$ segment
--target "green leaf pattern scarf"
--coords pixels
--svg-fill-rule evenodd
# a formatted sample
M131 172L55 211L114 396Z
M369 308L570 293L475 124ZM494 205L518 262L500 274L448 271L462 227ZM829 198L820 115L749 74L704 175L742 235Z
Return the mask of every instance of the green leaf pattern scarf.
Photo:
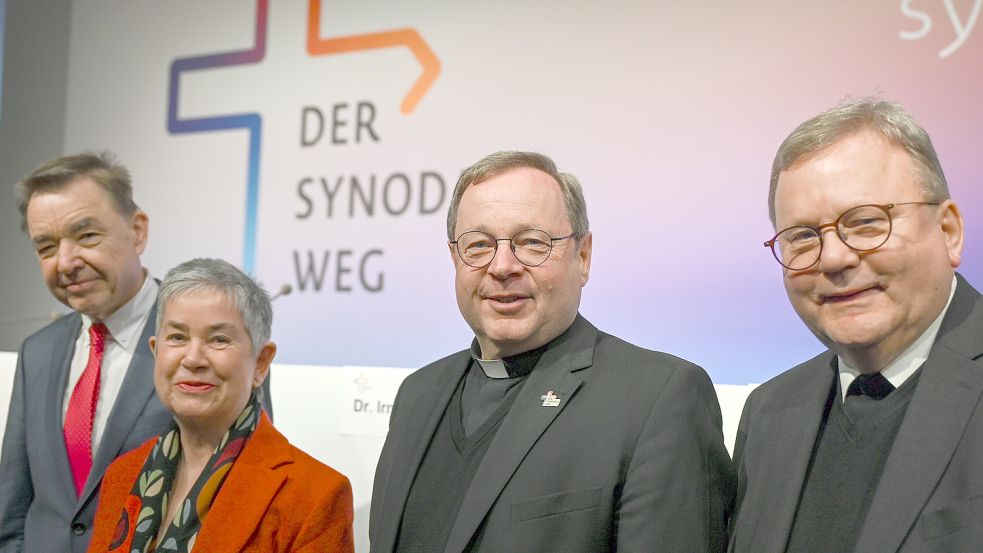
M176 512L173 520L158 544L157 538L163 517L167 511L170 494L181 456L180 432L176 422L158 440L151 451L125 503L111 542L109 553L136 553L163 552L190 553L204 520L228 473L259 422L261 409L258 398L254 395L223 437L211 458Z

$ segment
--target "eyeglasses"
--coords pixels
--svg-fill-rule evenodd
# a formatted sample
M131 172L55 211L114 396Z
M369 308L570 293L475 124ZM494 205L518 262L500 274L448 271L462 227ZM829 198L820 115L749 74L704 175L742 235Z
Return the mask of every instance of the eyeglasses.
M490 264L496 254L499 242L508 240L511 249L517 260L524 265L531 267L539 266L549 258L555 242L571 238L574 234L555 238L545 231L534 229L528 229L517 232L510 238L496 238L489 234L481 231L468 231L459 236L457 240L449 242L456 246L457 253L466 265L477 268L481 268Z
M773 238L765 242L764 246L770 248L776 260L787 269L795 271L808 269L819 262L823 245L823 235L826 228L835 228L837 235L843 243L854 251L863 252L874 250L885 244L890 236L893 226L890 210L896 207L906 205L926 205L937 206L941 202L904 202L880 205L873 204L856 206L842 213L835 221L815 226L800 225L787 228L778 232Z

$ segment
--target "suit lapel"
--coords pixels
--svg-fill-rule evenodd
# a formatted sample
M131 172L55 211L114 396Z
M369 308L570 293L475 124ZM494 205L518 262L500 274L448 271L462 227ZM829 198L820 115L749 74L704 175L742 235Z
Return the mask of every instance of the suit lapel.
M979 338L983 325L983 299L961 276L956 292L930 356L923 366L912 400L898 433L859 537L856 550L867 552L896 552L908 535L946 468L983 393L983 380L980 376L981 367L977 360L983 355L983 342Z
M452 528L444 552L453 553L462 552L524 458L542 434L566 407L583 380L571 372L591 366L597 330L579 315L571 328L546 352L521 389L483 458L461 503L461 508ZM560 399L556 406L545 406L543 396L549 392Z
M393 551L406 501L418 468L458 383L469 366L470 352L464 351L449 358L437 380L436 386L416 396L400 398L405 405L399 407L411 411L405 416L400 416L401 425L390 429L389 438L398 440L391 456L394 461L386 482L386 488L382 497L381 513L377 520L389 522L390 527L379 531L380 535L387 541L379 545L379 551Z
M120 454L124 442L130 435L145 406L155 392L153 381L154 360L148 344L148 339L154 332L156 316L156 304L151 310L138 344L103 432L98 450L94 452L92 469L80 498L80 505L84 503L96 488L109 464Z
M781 401L785 404L781 410L768 416L755 431L756 435L765 437L756 457L744 461L759 464L755 471L759 476L752 485L762 491L760 497L749 504L747 500L742 510L750 510L756 518L748 551L759 553L780 553L785 550L814 446L819 432L835 374L835 357L827 352L803 367L804 379Z
M52 453L51 461L55 466L55 471L65 493L75 502L76 494L64 438L63 421L63 406L75 344L82 322L79 313L73 313L63 327L65 333L53 339L48 362L51 378L47 385L44 418L41 422L43 432L47 435L49 449Z
M195 551L241 551L249 538L261 524L269 506L286 479L286 471L275 470L284 465L293 463L293 456L288 441L273 428L272 424L264 412L260 423L233 466L202 526L195 544Z
M937 341L943 343L959 355L967 359L976 360L983 356L983 341L980 336L983 331L983 296L957 273L958 286L949 309L942 323Z

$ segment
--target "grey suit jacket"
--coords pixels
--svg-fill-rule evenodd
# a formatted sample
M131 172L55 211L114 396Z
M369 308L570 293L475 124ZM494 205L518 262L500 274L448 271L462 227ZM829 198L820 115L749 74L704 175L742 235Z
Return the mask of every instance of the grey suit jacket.
M444 553L461 552L480 528L478 551L517 553L612 551L715 552L725 549L726 511L732 501L734 486L733 468L723 442L719 407L712 384L703 370L687 361L662 353L648 351L601 332L579 315L571 328L553 342L527 380L492 441L466 493L457 518L446 522L453 526ZM404 380L391 413L390 430L376 470L369 531L372 553L390 553L394 548L406 499L418 467L457 384L470 362L468 349L426 366ZM550 391L561 400L557 407L544 406L542 396Z
M979 405L983 391L983 297L958 274L958 286L931 353L924 365L912 399L894 443L858 539L856 551L864 553L897 552L975 552L983 550L983 406ZM732 521L730 551L741 553L778 553L785 550L806 472L836 370L835 355L828 351L782 374L755 390L747 399L736 439L735 458L738 474L737 510Z
M117 457L163 431L173 419L154 394L153 358L147 342L154 329L156 306L151 313L106 425L98 450L94 452L92 470L80 498L76 496L64 442L62 426L62 405L76 338L81 325L81 315L74 313L50 324L25 340L20 350L0 461L0 553L84 553L89 542L100 481L107 466Z

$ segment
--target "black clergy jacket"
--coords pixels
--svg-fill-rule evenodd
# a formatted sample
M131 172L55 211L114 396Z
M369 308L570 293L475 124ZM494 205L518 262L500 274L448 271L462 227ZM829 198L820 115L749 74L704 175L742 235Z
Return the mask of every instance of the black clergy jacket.
M642 349L600 331L579 315L569 330L551 343L507 412L468 488L456 519L445 521L451 528L447 544L435 544L434 552L460 553L474 540L474 551L516 553L622 551L720 552L726 547L726 515L733 498L734 472L722 438L720 409L711 381L702 368L670 355ZM420 462L458 383L469 364L470 350L464 350L422 368L403 381L392 410L389 433L377 466L371 508L369 533L372 553L393 552L405 504Z
M983 551L983 405L983 296L957 273L957 287L928 358L923 366L912 398L891 449L854 549L860 553L970 552ZM830 370L836 355L827 351L760 386L747 399L737 434L734 459L738 474L737 509L731 523L730 551L737 553L780 553L785 551L813 448L821 424L824 406L836 371Z

